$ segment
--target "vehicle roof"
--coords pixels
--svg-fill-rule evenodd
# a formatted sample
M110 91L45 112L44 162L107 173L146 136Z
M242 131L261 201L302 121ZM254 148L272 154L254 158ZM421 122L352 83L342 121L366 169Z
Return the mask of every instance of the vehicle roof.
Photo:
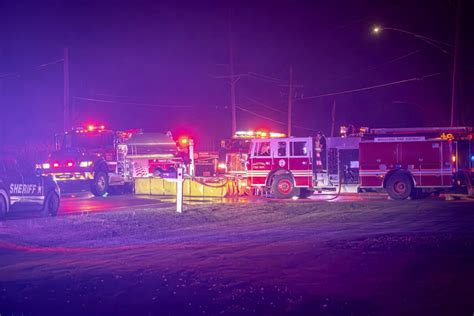
M176 143L172 138L167 135L163 133L144 133L140 134L132 134L130 138L126 140L125 141L126 144L131 145L156 145L171 146L176 147Z

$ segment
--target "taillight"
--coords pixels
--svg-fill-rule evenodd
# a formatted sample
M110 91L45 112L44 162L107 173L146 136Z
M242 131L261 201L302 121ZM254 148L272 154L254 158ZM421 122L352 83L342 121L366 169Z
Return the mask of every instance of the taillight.
M71 162L67 162L66 166L67 164L67 167L73 167L74 165L74 163L70 161Z
M58 168L60 166L58 162L54 162L53 165L54 168Z

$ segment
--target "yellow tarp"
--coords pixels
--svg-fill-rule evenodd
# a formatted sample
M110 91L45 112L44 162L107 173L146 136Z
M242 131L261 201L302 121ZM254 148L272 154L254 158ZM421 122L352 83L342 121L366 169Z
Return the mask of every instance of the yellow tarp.
M135 178L135 193L138 194L172 196L176 196L176 181L168 179L154 178ZM229 185L221 186L218 184L205 184L189 179L185 179L183 185L183 192L184 196L201 197L224 197L229 195L230 190L228 189Z

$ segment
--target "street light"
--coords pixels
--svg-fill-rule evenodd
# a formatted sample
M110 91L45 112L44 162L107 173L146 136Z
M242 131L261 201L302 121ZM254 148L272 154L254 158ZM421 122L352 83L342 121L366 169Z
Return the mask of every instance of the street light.
M402 33L407 34L416 38L423 41L428 44L435 47L440 50L444 53L451 56L454 55L446 50L441 46L439 45L444 45L449 47L452 48L453 46L452 44L441 41L422 35L412 32L398 28L388 27L384 27L377 25L375 25L372 29L372 33L378 35L376 34L380 34L383 31L394 31Z
M406 34L414 37L438 49L444 53L448 55L453 57L453 76L452 80L451 103L451 114L450 125L454 127L454 112L458 96L457 94L459 87L458 88L459 80L459 44L458 46L459 38L459 27L457 24L456 33L456 45L452 45L452 44L441 41L422 35L405 30L397 28L389 27L383 27L379 25L375 25L372 29L373 34L377 35L386 30L390 31L394 31ZM445 49L447 47L454 50L454 54Z

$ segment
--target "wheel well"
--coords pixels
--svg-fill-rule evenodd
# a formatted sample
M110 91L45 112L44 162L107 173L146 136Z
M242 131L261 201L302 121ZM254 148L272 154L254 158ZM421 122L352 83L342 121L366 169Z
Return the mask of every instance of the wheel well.
M384 177L383 184L383 188L385 189L389 178L393 175L396 174L402 174L407 175L410 180L413 187L413 189L416 185L413 176L409 171L401 169L396 169L398 170L393 170L387 173Z
M108 173L108 167L105 161L101 160L99 160L99 161L95 163L94 172L98 172L101 171L107 173Z
M269 173L266 180L266 185L269 186L272 184L273 180L274 177L278 175L289 174L293 179L294 182L294 178L291 172L285 169L277 169Z

